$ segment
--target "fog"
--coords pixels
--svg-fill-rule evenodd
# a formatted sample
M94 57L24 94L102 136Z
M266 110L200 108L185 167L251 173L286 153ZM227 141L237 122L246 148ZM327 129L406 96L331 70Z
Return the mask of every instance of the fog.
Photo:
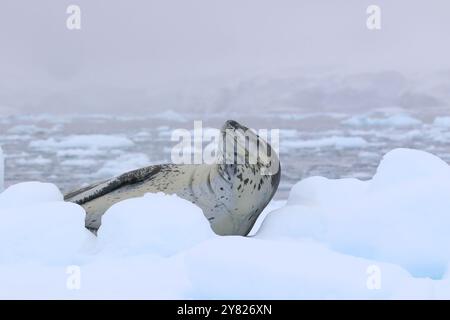
M255 79L274 79L274 87L284 85L275 79L306 77L360 73L394 72L402 77L429 80L429 75L434 75L448 85L450 76L450 45L448 40L450 28L450 1L377 0L313 1L289 0L137 0L131 1L115 0L41 1L0 0L0 114L17 113L147 112L155 110L214 110L218 108L216 96L230 86L239 86ZM366 9L371 3L381 6L381 30L368 30L366 26ZM66 9L72 3L81 7L81 30L69 30L66 26ZM264 91L253 90L251 98L260 101ZM233 102L221 102L220 108L237 109Z

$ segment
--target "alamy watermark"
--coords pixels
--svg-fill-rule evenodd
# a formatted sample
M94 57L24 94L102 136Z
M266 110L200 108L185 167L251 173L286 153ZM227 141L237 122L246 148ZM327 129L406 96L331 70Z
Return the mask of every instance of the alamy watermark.
M366 12L368 15L366 22L366 25L369 30L380 30L381 28L381 8L377 5L371 5L367 7Z
M366 22L366 27L370 30L381 30L381 9L379 5L372 4L367 7L366 10L367 17ZM81 30L81 10L80 6L75 4L71 4L66 8L66 12L69 16L66 19L66 25L67 29L72 30Z
M368 275L367 279L366 284L367 289L372 290L380 290L381 288L381 268L377 265L371 265L367 267L366 272Z
M81 8L77 5L69 5L66 10L66 13L69 15L66 20L66 25L67 29L72 30L80 30L81 28Z
M278 173L279 163L278 156L279 152L280 138L279 129L261 129L257 130L249 129L239 126L235 127L231 126L221 130L208 128L204 130L202 121L194 121L194 126L193 130L181 129L172 130L171 141L178 142L171 148L171 162L175 164L201 164L258 165L263 175L271 175Z
M69 290L80 290L81 288L81 270L80 266L75 265L71 265L66 268L66 273L68 276L66 280L66 288Z

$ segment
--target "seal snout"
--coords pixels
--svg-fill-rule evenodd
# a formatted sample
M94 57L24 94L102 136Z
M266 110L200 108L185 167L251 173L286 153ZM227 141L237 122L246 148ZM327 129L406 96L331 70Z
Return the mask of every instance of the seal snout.
M246 130L247 128L241 125L236 121L232 120L227 120L224 125L224 129L239 129Z

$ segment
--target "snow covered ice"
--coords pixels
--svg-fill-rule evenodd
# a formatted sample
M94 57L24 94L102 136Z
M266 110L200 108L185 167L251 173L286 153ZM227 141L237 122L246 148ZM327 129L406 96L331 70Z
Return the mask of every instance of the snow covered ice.
M428 153L420 151L404 149L398 149L389 153L383 158L373 179L368 181L352 179L329 180L322 177L311 177L300 182L293 187L286 206L270 214L257 235L263 238L283 238L298 239L309 238L325 243L336 251L362 257L395 263L403 267L415 276L436 278L440 278L445 274L450 258L450 235L448 231L450 227L450 167L442 160Z
M214 234L199 208L183 199L162 194L150 194L116 204L103 216L103 223L96 238L84 228L84 210L77 205L63 202L62 194L54 185L32 182L13 185L0 194L0 298L110 298L229 299L312 298L327 299L340 298L399 299L450 298L450 281L448 270L450 258L450 214L450 167L439 158L426 152L408 149L396 149L385 155L372 179L368 181L353 179L332 180L321 177L311 177L298 182L292 189L286 205L278 203L268 206L276 209L267 214L259 229L250 237L221 237ZM67 286L69 266L78 266L80 271L80 286L76 290ZM370 286L374 272L379 273L378 286Z
M147 194L143 197L131 199L119 203L111 208L102 220L102 226L98 232L98 243L105 250L109 249L116 252L120 250L127 254L133 253L150 252L162 256L170 256L193 246L212 237L214 234L203 214L201 209L195 205L174 195L159 194Z

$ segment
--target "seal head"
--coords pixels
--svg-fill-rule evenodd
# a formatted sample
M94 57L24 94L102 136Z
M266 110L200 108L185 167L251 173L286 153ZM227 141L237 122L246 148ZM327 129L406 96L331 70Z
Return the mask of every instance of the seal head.
M258 217L273 197L279 185L281 173L281 168L278 156L269 144L250 129L232 120L228 120L222 128L219 149L218 163L216 169L221 179L217 181L214 193L221 195L217 200L226 210L225 218L220 215L215 217L219 223L213 227L216 233L223 235L247 235L250 231Z

